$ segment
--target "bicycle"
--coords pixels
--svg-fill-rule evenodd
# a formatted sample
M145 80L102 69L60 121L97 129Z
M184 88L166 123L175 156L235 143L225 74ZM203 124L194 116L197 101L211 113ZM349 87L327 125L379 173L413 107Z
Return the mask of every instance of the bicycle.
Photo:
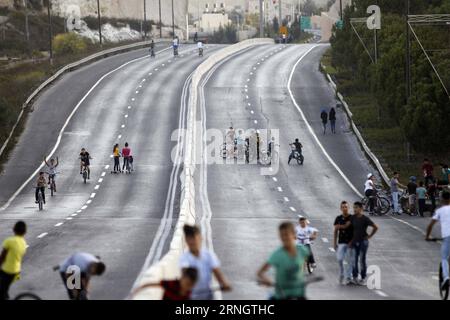
M442 264L440 261L439 266L439 292L442 300L448 300L449 294L449 286L446 286L446 288L442 288L443 280L444 282L443 273ZM442 241L444 239L440 238L429 238L431 239L426 239L427 241L434 242ZM449 262L450 264L450 260L449 258Z
M55 192L56 192L56 184L55 179L56 173L54 174L49 174L49 181L51 193L51 197L53 197Z
M391 207L391 202L387 196L383 194L383 193L382 189L377 189L377 191L376 195L372 196L371 197L376 199L374 209L374 214L381 216L381 215L385 215L390 211ZM369 211L369 197L365 196L361 201L364 207L364 211Z
M82 177L85 185L87 183L88 171L87 166L83 166L82 175Z
M279 299L276 299L273 294L269 296L269 300L308 300L305 296L301 298L297 297L292 297L288 296L285 294L283 289L275 284L271 284L270 287L278 288L281 292L283 298ZM307 286L313 283L315 283L320 282L324 280L324 277L318 276L314 277L312 277L306 280L301 284L304 288L305 293L306 291ZM265 285L258 280L257 283L260 285Z
M37 190L38 198L39 199L37 199L39 211L42 211L43 209L44 202L43 197L43 196L41 188L37 187L38 191Z

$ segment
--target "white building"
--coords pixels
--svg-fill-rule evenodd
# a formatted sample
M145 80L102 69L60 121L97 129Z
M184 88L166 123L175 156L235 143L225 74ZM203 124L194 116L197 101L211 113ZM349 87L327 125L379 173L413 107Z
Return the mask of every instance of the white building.
M224 13L216 12L217 13L211 12L213 13L203 13L200 20L196 23L195 27L199 27L200 31L209 33L213 33L213 32L218 30L220 27L224 27L232 23L233 22L229 19L228 14Z

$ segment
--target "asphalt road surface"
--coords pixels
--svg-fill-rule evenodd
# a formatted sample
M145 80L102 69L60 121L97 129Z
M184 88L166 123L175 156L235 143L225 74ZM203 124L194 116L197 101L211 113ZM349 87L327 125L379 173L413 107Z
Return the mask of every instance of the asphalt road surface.
M336 105L335 95L318 69L320 58L327 47L323 45L269 45L249 50L222 63L210 76L204 87L204 112L199 114L199 120L203 121L205 129L219 129L223 132L231 125L235 128L278 129L280 138L280 167L269 175L261 175L261 166L240 164L203 164L198 173L197 186L199 218L207 245L215 251L221 260L223 268L235 288L231 293L224 294L224 298L237 299L266 299L271 292L267 288L259 287L256 282L256 271L279 244L277 229L280 222L287 220L295 222L298 214L305 215L320 233L312 248L319 266L315 273L326 277L323 282L311 285L308 291L310 299L439 299L437 287L437 268L439 261L439 244L425 242L422 232L429 219L374 217L380 229L370 243L367 263L374 270L379 270L381 286L374 290L359 286L342 286L338 284L338 268L332 243L334 218L339 214L339 205L342 200L352 202L360 199L366 174L372 170L349 128L342 110L338 110L338 133L323 135L320 119L320 109ZM303 166L286 162L290 151L289 144L298 137L304 146L305 162Z
M5 173L0 177L3 209L0 213L0 239L8 236L15 221L22 219L28 223L29 231L27 238L29 246L23 265L22 280L12 287L11 296L24 291L33 292L45 299L67 299L60 277L50 269L75 252L84 251L99 255L108 267L104 276L93 280L92 299L122 299L126 297L144 265L150 249L154 247L148 263L156 261L167 251L179 210L179 183L180 167L173 164L171 155L177 141L171 141L173 131L185 126L187 90L190 75L201 62L220 46L206 47L204 58L199 58L195 45L183 45L180 49L180 56L174 59L171 51L160 45L155 51L161 51L154 60L147 56L147 50L140 50L105 59L66 75L36 101L35 112L30 115L26 129L5 168ZM47 189L47 203L40 213L34 202L35 175L15 198L14 193L39 166L44 156L50 153L57 142L58 146L54 155L59 157L60 163L56 180L58 193L51 199ZM129 142L135 161L132 175L111 174L113 162L111 157L113 146L117 141L122 149L125 142ZM83 146L92 155L90 180L85 185L80 174L78 155ZM81 103L58 140L59 133L71 112L84 97Z
M23 219L29 224L28 247L21 281L13 286L11 295L26 291L35 292L45 299L67 299L60 278L50 269L75 251L86 251L100 255L107 265L107 271L103 277L94 280L91 299L124 299L144 266L157 261L167 250L179 210L179 175L182 169L171 161L177 152L174 131L185 126L186 105L190 75L198 65L221 46L208 46L204 58L198 58L194 45L180 48L181 57L174 59L169 50L161 52L152 60L141 50L108 58L66 75L36 100L35 111L28 117L27 126L0 177L0 239L7 237L15 221ZM318 266L315 274L324 276L325 280L308 288L309 298L317 299L437 299L437 266L439 262L439 244L424 242L423 230L429 219L380 217L373 218L381 229L370 242L367 264L380 273L381 287L374 290L359 286L342 286L338 284L338 268L332 243L332 226L342 200L353 201L360 200L365 176L372 170L349 127L343 111L338 109L338 133L323 135L319 116L322 108L336 105L335 95L317 66L327 45L263 45L244 50L224 61L210 72L201 85L198 112L199 127L205 135L207 129L224 130L230 126L245 129L270 129L279 131L279 167L265 175L261 174L262 166L254 164L201 163L196 174L196 206L206 245L217 253L234 290L222 296L226 299L266 299L271 291L256 284L256 271L279 244L277 229L280 222L287 220L295 222L298 214L305 215L320 233L313 246ZM56 197L48 200L43 212L38 211L33 199L35 175L25 184L55 145L60 160ZM135 159L135 173L112 175L112 146L117 142L121 147L128 141ZM85 186L79 173L78 153L83 146L91 152L91 178ZM298 137L304 146L305 164L288 164L289 144ZM199 150L205 152L207 140L199 142ZM66 121L75 107L77 111Z

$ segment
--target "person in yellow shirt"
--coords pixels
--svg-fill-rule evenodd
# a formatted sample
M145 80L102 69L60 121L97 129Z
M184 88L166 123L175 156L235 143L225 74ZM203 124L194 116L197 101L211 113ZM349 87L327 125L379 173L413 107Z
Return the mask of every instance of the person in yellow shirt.
M120 157L119 144L115 144L113 150L114 164L114 168L112 173L119 173L121 172L120 165Z
M13 228L14 236L5 239L2 245L2 251L0 255L0 300L5 300L9 299L9 294L8 294L10 286L13 282L19 278L21 270L22 260L26 250L27 245L24 238L27 228L25 222L19 220Z

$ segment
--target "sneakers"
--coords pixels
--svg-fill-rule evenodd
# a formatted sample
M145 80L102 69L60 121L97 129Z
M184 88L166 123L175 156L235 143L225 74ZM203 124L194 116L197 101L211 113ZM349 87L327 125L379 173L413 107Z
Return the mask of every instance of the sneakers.
M357 284L361 286L365 286L367 283L366 279L359 279L357 282Z

